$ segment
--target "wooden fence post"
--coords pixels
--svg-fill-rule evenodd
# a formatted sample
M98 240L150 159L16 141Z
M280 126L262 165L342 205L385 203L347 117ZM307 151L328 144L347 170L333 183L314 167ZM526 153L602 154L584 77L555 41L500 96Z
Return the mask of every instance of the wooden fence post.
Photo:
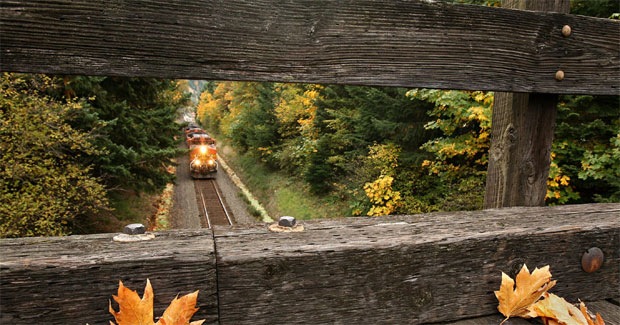
M557 95L549 94L536 94L496 92L494 102L492 122L492 141L489 156L489 163L484 204L484 208L494 208L516 206L543 206L547 189L546 182L549 174L551 149L556 116ZM506 8L541 11L553 11L567 14L570 10L569 0L504 0L501 5ZM562 33L562 27L558 27L557 32ZM557 76L548 76L552 78Z

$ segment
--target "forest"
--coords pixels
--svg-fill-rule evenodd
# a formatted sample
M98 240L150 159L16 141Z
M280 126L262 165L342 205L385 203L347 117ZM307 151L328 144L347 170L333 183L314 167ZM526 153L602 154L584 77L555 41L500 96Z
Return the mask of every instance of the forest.
M455 91L326 85L234 82L214 82L208 84L198 106L198 116L203 125L230 142L234 148L252 161L262 164L273 172L285 173L289 177L302 181L312 195L346 203L346 209L339 212L348 216L365 215L409 214L437 211L476 210L482 208L489 147L493 93L476 91ZM550 205L595 202L618 202L620 198L620 122L618 110L620 103L617 96L564 96L560 99L546 202Z
M3 73L0 80L0 147L2 151L0 158L0 237L44 236L97 232L107 229L105 223L116 221L120 209L133 198L161 192L165 185L175 176L168 172L168 166L173 165L172 159L182 152L177 146L180 127L176 122L178 107L188 104L189 94L184 91L183 82L168 80L133 78L31 75Z
M481 209L489 149L493 96L491 92L257 82L210 81L205 84L196 110L200 123L236 152L238 161L263 167L268 176L282 175L314 201L333 203L339 216L370 216ZM175 177L168 171L181 151L178 146L181 127L176 121L178 108L190 105L187 81L138 78L33 75L5 73L1 76L0 117L0 237L11 237L77 234L101 231L107 221L115 218L129 199L159 193ZM560 96L556 126L551 165L546 202L550 205L596 202L620 202L620 96ZM571 13L607 18L616 17L620 9L615 1L571 1ZM495 6L497 1L482 1Z

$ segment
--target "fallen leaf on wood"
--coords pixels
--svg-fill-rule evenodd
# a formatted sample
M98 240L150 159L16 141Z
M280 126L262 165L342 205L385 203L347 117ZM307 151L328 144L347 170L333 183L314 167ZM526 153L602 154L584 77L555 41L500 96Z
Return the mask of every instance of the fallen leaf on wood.
M506 318L502 323L511 317L518 317L529 318L538 316L531 309L532 305L542 297L542 295L555 285L556 281L551 281L551 275L548 265L540 269L536 268L531 274L525 264L516 277L516 286L514 280L502 272L502 281L500 286L500 290L494 292L499 302L498 309Z
M580 310L585 317L588 325L605 325L605 323L603 319L599 313L596 313L596 315L594 319L591 317L587 309L587 308L583 302L580 302Z
M173 300L165 311L163 315L155 325L183 325L187 324L194 325L199 325L205 321L203 320L188 323L193 315L198 309L195 305L197 300L198 291L196 291L179 298L177 297Z
M118 325L153 325L153 300L154 294L149 280L147 278L147 282L142 299L140 298L136 291L129 289L123 285L122 281L119 281L118 295L112 297L119 304L119 310L117 313L112 307L111 301L109 304L109 311L114 317Z
M122 281L119 281L119 285L118 294L112 298L119 304L119 311L117 312L113 309L111 300L109 304L109 311L114 317L118 325L201 325L205 320L194 321L190 323L190 319L198 309L195 305L197 301L198 291L186 295L180 298L176 297L170 304L158 322L154 324L153 317L153 305L154 293L150 282L147 278L147 282L142 299L137 292L129 289L123 285ZM112 321L110 325L115 325Z
M564 299L554 294L544 293L544 299L540 300L534 304L533 309L538 316L542 318L544 324L548 325L555 324L551 320L555 320L558 324L567 325L588 325L587 319L579 308L569 303Z

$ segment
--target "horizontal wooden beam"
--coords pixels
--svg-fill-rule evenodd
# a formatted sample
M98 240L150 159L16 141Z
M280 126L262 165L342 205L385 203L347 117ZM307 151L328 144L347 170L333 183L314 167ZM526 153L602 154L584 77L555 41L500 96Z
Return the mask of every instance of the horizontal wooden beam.
M0 244L1 324L102 324L111 319L106 307L120 280L128 286L141 292L148 277L153 283L157 316L177 293L183 294L199 289L199 311L194 319L207 318L209 324L348 324L413 324L446 321L496 314L497 302L492 292L500 287L502 271L514 276L524 262L531 270L548 264L557 283L553 292L571 301L591 301L620 297L617 289L620 284L620 204L593 204L572 206L493 209L473 212L439 213L381 218L347 218L306 222L304 233L272 233L264 226L245 228L216 228L215 246L211 230L161 232L151 241L120 244L111 240L114 234L52 238L1 239ZM601 270L586 274L581 268L581 255L590 247L598 247L606 254Z
M570 94L619 94L620 78L620 55L617 41L620 36L620 25L617 21L554 13L545 13L445 3L425 0L396 1L351 0L339 1L218 0L168 1L137 0L123 1L93 0L50 1L0 0L1 29L0 70L5 71L40 73L156 77L169 78L327 83ZM561 30L566 24L573 30L569 36L563 36ZM559 82L555 77L560 69L564 78Z
M298 323L321 324L415 324L454 320L497 313L497 301L492 291L499 289L502 270L513 277L524 263L532 270L549 264L557 284L553 292L571 301L590 301L619 296L620 275L620 204L494 209L473 212L441 213L383 218L353 218L307 222L303 233L270 233L263 228L228 231L216 230L216 245L218 249L218 284L220 324L289 324ZM591 247L599 247L605 254L604 267L593 273L586 273L581 268L582 254Z
M142 242L117 242L112 240L115 234L42 238L0 239L0 311L0 324L108 324L114 318L108 311L108 303L117 292L119 280L142 296L147 277L151 281L154 292L154 315L159 317L177 294L183 295L199 289L197 319L207 319L209 324L215 324L217 317L215 257L212 235L209 230L197 231L158 232L156 239Z

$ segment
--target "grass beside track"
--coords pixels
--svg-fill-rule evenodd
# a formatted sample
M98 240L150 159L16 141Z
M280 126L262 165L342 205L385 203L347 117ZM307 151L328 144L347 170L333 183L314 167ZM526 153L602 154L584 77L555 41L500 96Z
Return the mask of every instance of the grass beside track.
M305 220L323 218L341 217L347 215L348 208L344 202L340 202L330 197L318 197L310 193L307 186L304 182L277 171L273 171L267 168L253 157L238 155L228 147L224 150L220 149L225 156L226 161L235 171L249 189L265 208L271 217L277 220L281 216L292 216L299 220ZM222 142L219 147L222 148Z

